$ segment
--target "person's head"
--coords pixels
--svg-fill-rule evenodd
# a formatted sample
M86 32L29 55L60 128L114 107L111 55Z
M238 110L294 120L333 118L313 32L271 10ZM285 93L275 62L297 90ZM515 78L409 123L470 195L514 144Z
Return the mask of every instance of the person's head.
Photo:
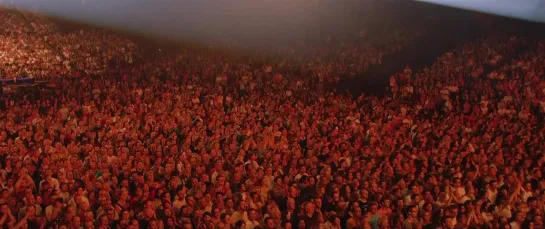
M205 212L203 215L202 219L204 220L202 221L206 223L212 221L212 217L210 213L209 212Z
M255 220L257 217L257 210L253 209L250 209L248 212L248 219L251 220Z
M296 203L294 198L287 198L286 202L287 208L287 209L292 210L294 210L296 207Z
M109 208L111 209L108 209L106 213L107 215L108 220L110 221L114 221L116 217L116 213L114 209L113 208Z
M283 229L292 229L293 227L292 228L292 223L289 221L287 221L283 223Z
M447 216L443 218L443 227L448 228L446 229L450 229L454 228L455 224L455 219L453 217Z
M304 208L306 209L304 210L306 214L313 214L315 210L315 206L314 203L313 203L309 201L310 202L306 202Z
M408 213L407 211L407 213L408 217L415 218L417 217L418 213L418 206L416 205L412 205L407 208Z
M514 221L519 222L517 223L522 223L524 221L525 217L525 213L521 211L517 211L514 215Z
M240 220L236 222L234 226L235 226L235 229L245 229L246 227L246 223L242 220Z
M297 224L297 227L300 228L306 228L306 222L302 219L300 219Z
M384 198L381 200L381 204L380 207L383 208L390 208L391 206L391 200L388 198Z
M152 229L157 229L159 228L159 224L158 221L154 220L150 220L152 221L149 221L149 228Z
M35 215L36 217L36 209L35 205L30 205L28 206L27 206L26 210L30 216L34 217Z
M99 225L103 226L107 226L108 224L108 217L105 215L101 215L99 218Z
M388 219L389 218L384 216L379 219L378 224L379 228L384 229L389 229L390 227L390 223Z
M32 194L32 192L31 192L27 194L26 197L26 201L27 205L32 206L30 205L35 205L36 203L36 199ZM28 190L30 190L29 188Z
M120 215L122 221L123 220L129 220L130 216L130 212L127 210L123 210Z
M368 206L369 212L374 215L375 214L377 214L378 210L378 203L376 202L371 202Z
M185 222L182 224L182 228L185 229L193 229L193 227L191 223L189 222Z
M362 217L363 213L362 215L362 209L358 207L354 208L352 210L353 217L359 218Z
M366 189L362 189L360 192L360 198L364 200L367 200L365 199L369 198L369 193Z
M242 211L246 211L247 209L247 202L244 200L240 200L238 204L238 209L236 210Z
M534 209L537 207L537 203L538 203L536 198L534 197L529 197L527 200L527 204L529 208Z
M264 220L265 225L267 229L272 229L276 228L276 224L275 220L271 217L266 217Z
M225 213L222 213L220 217L220 221L225 224L230 224L231 222L230 215Z
M225 201L225 207L229 209L235 208L234 207L234 203L233 199L229 198L226 198Z
M81 225L81 221L80 217L76 216L74 217L73 217L71 222L72 228L79 228Z

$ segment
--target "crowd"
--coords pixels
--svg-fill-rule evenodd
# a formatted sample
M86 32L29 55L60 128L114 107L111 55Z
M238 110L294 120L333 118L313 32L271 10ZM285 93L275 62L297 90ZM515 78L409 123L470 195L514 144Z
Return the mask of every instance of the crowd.
M37 13L22 12L0 8L0 14L3 18L2 35L0 42L2 52L0 56L1 62L2 78L28 77L33 78L47 78L53 75L64 76L80 72L87 75L96 75L106 73L106 69L122 67L132 64L140 58L140 54L136 44L127 39L106 31L95 29L83 29L66 33L60 30L56 24L50 19Z
M1 68L5 73L0 77L7 78L21 77L42 78L52 75L69 75L78 72L88 75L96 75L105 74L110 69L130 66L142 59L143 54L136 44L128 39L105 30L85 28L71 32L62 31L51 19L36 13L22 12L0 8L2 14L5 18L4 37L1 41L5 51L2 56L5 67ZM311 71L319 72L320 81L331 84L339 81L340 77L352 77L363 74L372 65L381 64L383 56L401 50L415 39L422 35L424 31L413 29L401 29L389 25L394 32L388 31L370 35L364 25L360 31L356 31L346 34L327 36L322 39L308 39L301 37L299 42L283 45L267 42L262 42L258 49L268 51L257 54L275 55L303 65ZM241 48L245 45L231 43L231 48Z
M56 53L49 49L43 37L35 36L32 31L27 25L23 17L19 12L0 8L0 15L2 22L0 29L0 78L30 77L34 77L38 78L50 75L53 73L61 75L68 73L68 68L64 65L60 56L56 55Z
M70 62L77 70L89 75L96 75L105 74L107 69L119 67L123 66L127 64L132 64L138 57L137 45L129 40L111 33L95 29L89 30L81 30L67 34L59 33L51 33L49 40L62 54L64 58Z
M545 42L519 37L485 37L445 53L432 66L419 70L408 69L390 78L391 94L383 98L370 95L353 96L328 92L323 87L324 69L315 65L271 59L266 61L258 57L238 57L221 52L185 50L175 57L147 61L121 68L119 64L130 61L135 45L101 31L87 31L58 35L54 26L39 25L41 20L26 15L34 30L21 32L24 25L16 25L18 14L1 12L8 25L2 28L3 42L13 35L58 47L64 61L88 74L50 78L54 91L34 97L9 98L7 109L0 114L0 226L7 228L269 228L408 228L544 228L545 184L542 175L545 158L541 147L545 138L543 119L545 112ZM27 65L18 65L8 74L16 74ZM103 52L92 49L95 41ZM56 68L44 68L50 75ZM13 56L14 61L28 56Z

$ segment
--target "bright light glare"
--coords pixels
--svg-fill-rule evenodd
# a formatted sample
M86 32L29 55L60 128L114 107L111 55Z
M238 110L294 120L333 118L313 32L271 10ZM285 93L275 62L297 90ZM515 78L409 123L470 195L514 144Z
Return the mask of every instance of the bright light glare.
M541 0L416 0L421 2L425 2L447 6L470 10L486 13L509 17L538 22L545 22L545 1Z

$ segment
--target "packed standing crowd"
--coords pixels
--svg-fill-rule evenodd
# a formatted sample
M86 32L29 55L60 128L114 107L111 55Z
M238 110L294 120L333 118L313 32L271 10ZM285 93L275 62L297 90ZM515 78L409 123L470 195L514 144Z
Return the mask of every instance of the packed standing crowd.
M115 68L120 63L107 64L110 58L130 62L125 53L135 45L119 46L123 38L105 38L100 31L90 32L98 36L88 42L81 37L94 37L80 31L66 35L54 35L54 26L39 25L42 20L25 15L34 27L34 35L24 31L13 14L1 12L9 25L3 26L3 34L20 34L28 40L46 31L47 41L53 46L70 49L69 64L90 72L78 76L67 75L50 79L56 89L50 94L44 93L34 99L20 98L0 114L0 225L9 228L383 228L542 228L545 204L545 181L541 178L545 159L541 147L545 139L543 116L545 112L545 42L516 37L487 37L459 47L443 55L431 67L414 71L408 68L390 79L391 94L382 99L371 95L352 96L331 93L323 89L325 82L319 78L325 69L279 60L264 61L258 57L239 57L220 52L186 50L173 57L143 62L128 68ZM10 69L16 72L33 65L22 64ZM95 53L93 44L108 52ZM518 48L522 43L531 48L521 52ZM41 67L52 74L55 68ZM13 46L1 46L2 52ZM94 60L95 65L88 65L87 60ZM28 56L13 56L17 60ZM6 35L0 41L10 40Z
M52 72L63 75L68 72L68 68L63 66L62 59L49 49L44 41L43 37L33 35L32 31L26 24L21 14L15 11L0 9L0 16L3 23L0 29L0 58L0 68L2 71L0 77L5 78L12 78L24 76L35 77L37 78L51 75Z
M3 78L27 77L40 79L47 78L53 74L64 76L80 72L87 75L94 75L105 74L107 69L126 66L140 59L139 53L136 44L127 39L107 31L95 29L83 29L67 33L60 30L54 22L46 17L35 13L14 11L14 10L1 9L0 14L4 19L1 43L3 51L1 55L3 67Z
M62 54L64 58L74 65L76 69L88 75L96 75L105 74L108 69L123 66L126 64L132 64L138 56L137 55L136 44L122 37L106 32L98 30L81 30L67 34L53 33L50 38L50 42L55 45Z

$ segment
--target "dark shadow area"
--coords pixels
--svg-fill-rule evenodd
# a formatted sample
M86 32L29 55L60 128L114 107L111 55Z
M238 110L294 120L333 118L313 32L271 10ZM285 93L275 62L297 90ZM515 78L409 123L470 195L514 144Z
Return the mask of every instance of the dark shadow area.
M430 8L435 7L435 14L421 25L426 27L427 31L426 35L422 37L401 51L384 56L381 65L374 65L369 68L366 73L353 77L342 77L337 89L340 92L350 92L353 96L358 96L363 93L384 96L389 83L390 76L401 71L407 66L413 69L420 69L433 64L438 57L443 54L459 45L469 42L476 39L483 34L489 34L500 36L514 36L543 37L545 30L544 25L539 23L532 23L508 18L486 15L467 11L436 6L429 6ZM525 52L529 47L516 47L517 53ZM485 69L485 74L489 73L490 69ZM427 9L429 13L431 9Z

